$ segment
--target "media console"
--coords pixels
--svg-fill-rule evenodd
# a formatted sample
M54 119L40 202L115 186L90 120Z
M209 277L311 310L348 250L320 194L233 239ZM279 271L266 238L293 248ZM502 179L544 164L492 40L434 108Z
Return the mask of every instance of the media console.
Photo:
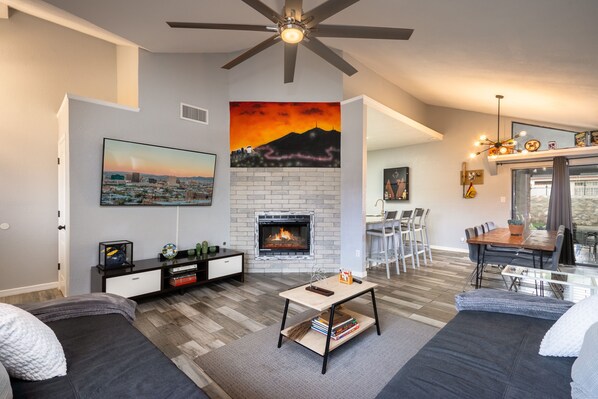
M139 260L134 261L134 266L123 269L102 269L96 266L91 268L91 292L104 292L116 294L129 298L136 298L181 290L225 278L235 278L240 281L244 281L244 252L221 248L219 252L202 255L178 257L172 260L151 259Z

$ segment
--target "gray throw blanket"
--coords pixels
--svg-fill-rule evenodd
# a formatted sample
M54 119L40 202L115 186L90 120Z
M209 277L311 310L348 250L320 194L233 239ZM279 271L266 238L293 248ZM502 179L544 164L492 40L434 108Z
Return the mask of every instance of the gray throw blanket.
M533 296L532 295L491 289L480 289L462 293L455 296L456 309L459 311L481 311L512 314L551 320L556 320L572 306L573 302L554 298Z
M32 314L45 323L65 319L84 316L99 315L114 313L123 315L129 322L133 322L135 319L136 302L132 300L113 294L103 293L93 293L56 299L38 303L15 305Z

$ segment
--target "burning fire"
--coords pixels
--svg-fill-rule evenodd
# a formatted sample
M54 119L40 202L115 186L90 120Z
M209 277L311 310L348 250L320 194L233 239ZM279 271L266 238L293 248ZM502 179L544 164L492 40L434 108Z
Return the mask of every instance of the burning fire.
M280 230L280 232L271 237L271 240L274 241L291 240L294 238L293 234L281 227Z

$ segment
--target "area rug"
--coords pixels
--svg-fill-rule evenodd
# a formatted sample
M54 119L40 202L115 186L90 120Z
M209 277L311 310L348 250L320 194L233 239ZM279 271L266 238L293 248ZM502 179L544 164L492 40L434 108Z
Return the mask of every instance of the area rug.
M327 374L321 375L322 357L302 346L285 338L281 349L277 348L279 325L274 325L210 352L195 360L202 369L234 399L325 398L374 398L398 371L439 329L434 327L379 310L381 336L377 336L375 325L330 353L328 361ZM350 307L365 314L372 314L371 308L352 305ZM294 321L304 320L311 315L306 312L288 321L287 326Z

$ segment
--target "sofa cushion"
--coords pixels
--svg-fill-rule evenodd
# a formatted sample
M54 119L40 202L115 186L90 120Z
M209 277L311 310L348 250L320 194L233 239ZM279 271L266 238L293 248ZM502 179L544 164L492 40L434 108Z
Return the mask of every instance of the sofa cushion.
M547 398L565 398L571 395L570 382L571 367L574 358L551 358L540 356L538 350L541 339L555 321L508 314L472 311L464 311L459 313L442 329L412 358L401 369L381 391L377 398L436 398L449 399L478 398L492 399Z
M539 353L544 356L561 356L565 357L570 356L576 357L579 353L586 332L592 324L598 322L598 295L593 295L577 303L561 316L544 337L541 343Z
M48 326L53 330L63 346L69 366L69 370L66 376L35 382L12 379L12 386L15 397L38 398L61 398L167 398L172 399L207 398L204 392L183 373L155 346L122 316L117 314L87 316L50 322Z
M534 296L527 294L491 289L480 289L461 293L455 296L456 310L461 311L467 310L506 313L552 320L557 320L568 310L574 305L574 303L553 298Z
M33 315L12 305L0 303L0 341L2 345L0 349L0 361L6 368L10 376L33 381L43 380L66 374L67 366L63 348L52 330Z
M0 399L11 399L13 398L12 389L10 384L10 380L7 372L1 362L0 365Z
M573 381L571 382L572 392L572 399L583 399L598 398L598 323L594 323L585 334L583 343L578 357L573 364L571 376Z

